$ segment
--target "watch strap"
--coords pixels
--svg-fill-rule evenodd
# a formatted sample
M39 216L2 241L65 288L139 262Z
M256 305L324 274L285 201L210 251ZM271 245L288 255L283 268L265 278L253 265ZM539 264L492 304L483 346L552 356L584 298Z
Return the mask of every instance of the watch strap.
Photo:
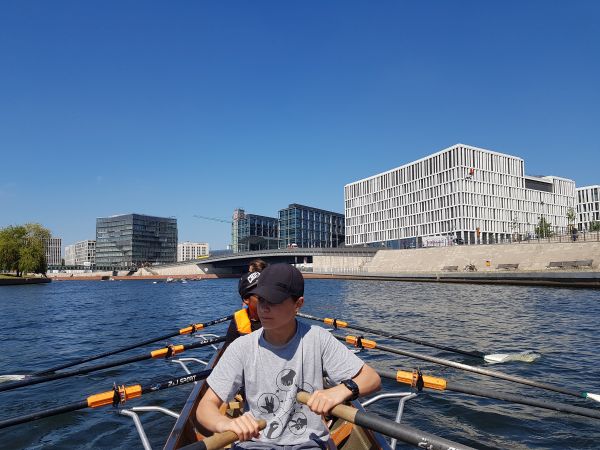
M348 389L352 392L352 396L350 398L351 401L355 400L359 397L359 393L360 394L358 385L352 380L351 379L347 379L340 382Z

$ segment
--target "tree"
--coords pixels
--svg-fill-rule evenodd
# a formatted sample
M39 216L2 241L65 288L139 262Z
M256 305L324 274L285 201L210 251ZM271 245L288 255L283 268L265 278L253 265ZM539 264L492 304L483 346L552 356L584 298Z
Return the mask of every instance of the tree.
M588 231L600 231L600 222L596 221L592 221L589 225L588 227Z
M25 227L21 226L8 226L8 227L0 229L0 270L11 272L15 271L19 277L20 273L19 264L20 255L20 251L23 244L23 240L26 233Z
M47 271L46 245L51 236L50 231L39 224L34 223L24 225L26 232L24 239L24 244L21 248L21 256L19 264L20 270L24 273L40 273L45 275Z
M551 224L542 216L539 220L538 224L535 228L535 232L539 238L544 238L549 237L552 235L551 228Z
M40 273L45 274L47 270L47 266L45 246L50 237L50 231L39 224L34 223L17 226L10 226L0 230L0 269L7 271L15 271L18 277L24 273Z
M573 231L571 230L574 228L574 224L576 219L576 214L573 208L571 207L569 208L568 208L566 216L568 221L569 227L569 231Z

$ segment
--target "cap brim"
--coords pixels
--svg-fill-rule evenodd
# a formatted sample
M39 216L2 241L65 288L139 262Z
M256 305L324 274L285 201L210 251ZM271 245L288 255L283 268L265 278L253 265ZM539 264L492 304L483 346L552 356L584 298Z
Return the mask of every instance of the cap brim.
M288 298L291 298L291 295L287 292L281 291L270 287L262 286L264 287L258 286L251 290L253 294L265 300L269 303L275 304L279 304L283 302Z

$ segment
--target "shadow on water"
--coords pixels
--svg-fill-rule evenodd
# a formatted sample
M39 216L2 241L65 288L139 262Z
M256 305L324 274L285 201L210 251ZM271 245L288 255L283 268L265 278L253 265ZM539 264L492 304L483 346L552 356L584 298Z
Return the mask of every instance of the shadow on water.
M533 350L543 355L534 363L511 363L492 367L496 370L577 389L600 392L600 356L596 353L600 291L508 286L332 280L307 280L304 312L321 317L335 317L360 325L459 348L494 353ZM0 353L2 373L21 373L39 370L85 355L96 353L169 332L193 322L200 322L227 315L240 306L236 279L181 284L135 281L118 283L73 281L0 290ZM406 404L404 423L477 448L596 448L600 437L598 421L448 392L426 392ZM2 448L81 448L86 449L143 448L130 419L115 414L111 407L62 415L0 431ZM152 360L66 380L0 393L3 409L0 419L85 399L90 394L110 390L113 383L132 384L168 378L183 373L173 362ZM429 374L497 390L591 407L596 404L428 363L372 351L363 351L358 355L376 367L409 370L417 367ZM152 404L179 410L191 388L184 387L156 393L132 402L131 406ZM152 412L141 416L150 440L157 449L163 444L174 421ZM486 365L481 361L405 342L379 338L386 345L475 365ZM396 405L388 401L370 410L393 418ZM157 343L116 357L138 355L165 344ZM407 391L407 387L384 382L386 390ZM225 324L207 331L224 333ZM172 342L187 343L193 338L182 337ZM207 355L206 350L198 350L195 355Z

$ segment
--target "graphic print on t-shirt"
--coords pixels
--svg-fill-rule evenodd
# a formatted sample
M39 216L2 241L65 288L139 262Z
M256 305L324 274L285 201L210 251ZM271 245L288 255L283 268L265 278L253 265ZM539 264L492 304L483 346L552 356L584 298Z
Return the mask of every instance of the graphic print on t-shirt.
M264 393L259 397L258 406L262 413L263 412L268 423L262 434L268 439L276 439L281 435L284 429L283 423L287 423L287 427L290 432L296 435L302 435L306 430L308 422L306 415L302 411L302 405L299 405L296 400L296 395L299 390L303 390L307 392L312 393L314 389L309 383L304 382L299 386L296 379L297 372L290 368L285 368L277 374L275 383L278 388L275 393Z

